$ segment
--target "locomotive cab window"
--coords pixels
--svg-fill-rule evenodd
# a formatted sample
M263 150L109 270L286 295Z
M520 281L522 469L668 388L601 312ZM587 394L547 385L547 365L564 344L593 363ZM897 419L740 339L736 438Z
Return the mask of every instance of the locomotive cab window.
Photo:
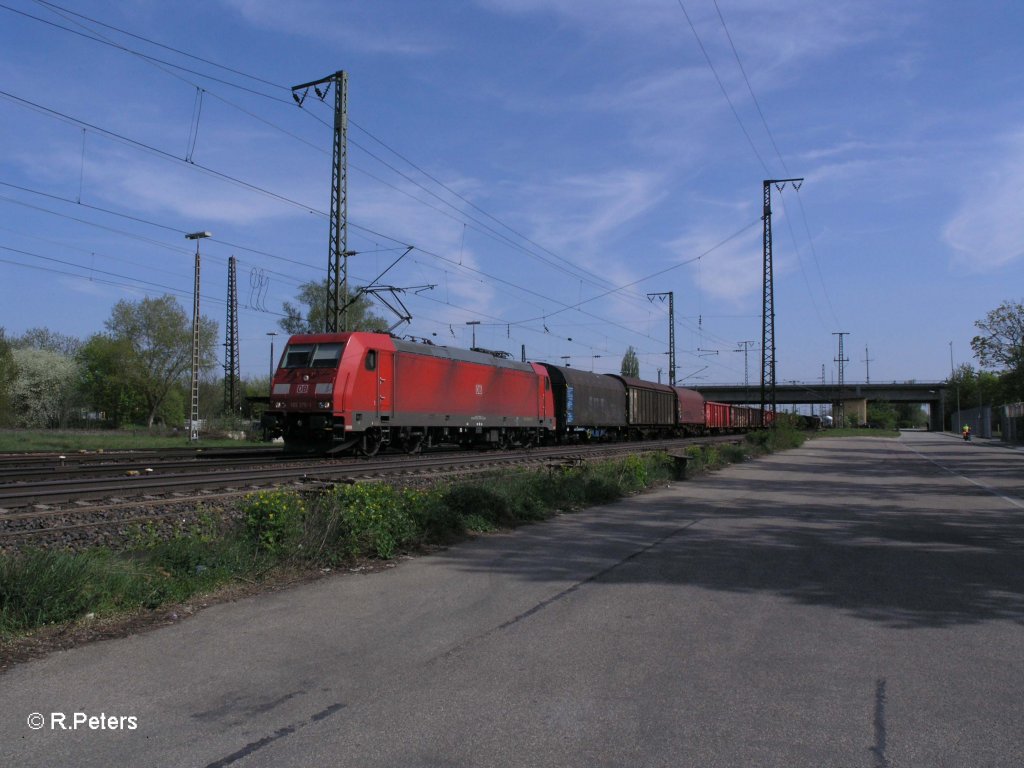
M365 360L365 366L366 370L371 371L375 370L377 366L377 354L376 350L371 350L367 352Z
M311 344L294 344L288 346L286 350L282 367L287 369L302 368L309 367L309 362L315 346Z
M317 345L315 350L312 355L310 367L315 368L337 368L344 345L341 343L322 343Z

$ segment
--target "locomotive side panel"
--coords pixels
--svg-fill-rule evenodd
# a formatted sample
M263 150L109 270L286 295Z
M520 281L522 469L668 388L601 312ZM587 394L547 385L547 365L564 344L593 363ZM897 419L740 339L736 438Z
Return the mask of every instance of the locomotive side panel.
M425 426L547 426L537 373L531 370L492 367L469 362L404 352L396 354L395 375L396 380L395 407L395 423Z

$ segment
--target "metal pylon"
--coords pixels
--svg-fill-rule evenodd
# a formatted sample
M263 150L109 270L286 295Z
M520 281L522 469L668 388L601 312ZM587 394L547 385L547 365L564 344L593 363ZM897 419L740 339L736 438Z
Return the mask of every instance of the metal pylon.
M228 285L224 377L224 413L237 414L239 402L240 368L237 297L236 257L230 256L228 262Z

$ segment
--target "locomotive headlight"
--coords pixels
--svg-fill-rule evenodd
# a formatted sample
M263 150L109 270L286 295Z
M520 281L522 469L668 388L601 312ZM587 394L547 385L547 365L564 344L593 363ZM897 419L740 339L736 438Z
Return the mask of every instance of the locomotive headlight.
M320 401L318 406L322 409L327 409L331 408L331 402L329 401Z
M276 401L273 406L277 409L282 409L285 407L285 403L282 401Z

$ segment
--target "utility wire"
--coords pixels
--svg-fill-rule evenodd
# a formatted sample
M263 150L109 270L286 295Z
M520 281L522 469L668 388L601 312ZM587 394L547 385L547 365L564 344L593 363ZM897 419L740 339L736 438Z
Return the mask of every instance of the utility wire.
M709 67L743 134L767 176L772 176L765 162L758 150L738 113L735 106L726 89L710 57L682 0L676 0L686 19L708 66Z
M34 0L37 4L72 15L97 25L192 59L275 88L288 91L285 87L237 69L232 68L168 45L153 40L121 28L111 25L45 0Z
M21 98L1 90L0 95L26 106L37 110L62 120L67 121L85 128L89 128L102 134L133 146L137 147L166 158L170 159L179 160L176 156L152 146L130 138L109 130L103 129L60 112ZM110 45L123 51L163 65L170 66L203 77L235 87L269 98L274 98L260 92L249 89L232 82L218 78L212 77L203 73L149 56L140 52L131 50L124 46L106 40L93 34L83 34L76 31L33 16L11 8L0 3L0 7L58 28L87 38L95 41ZM319 215L326 216L325 212L316 209L311 206L304 204L265 189L256 185L196 163L188 163L199 169L205 173L251 190L259 192L270 196L279 200ZM436 183L438 183L450 192L474 207L518 236L523 238L535 245L537 245L521 234L501 222L475 205L470 203L462 196L442 183L434 177L427 173L403 156L396 152L383 142L375 137L364 129L359 128L368 134L376 141L405 161ZM353 228L390 240L397 243L401 243L402 241L384 234L356 224L350 223ZM498 281L516 289L530 293L536 293L515 285L503 280ZM446 259L421 248L420 250L427 254L450 262L451 260ZM434 193L419 185L420 187L429 192L447 205L451 206L451 204L441 198ZM69 11L75 15L89 20L107 27L114 28L99 22ZM191 57L216 66L220 67L222 66L199 57ZM363 147L358 147L369 154L380 162L384 162L379 158L370 152ZM574 269L580 269L566 260L562 259L555 254L551 254L568 264ZM55 4L42 2L42 4L51 8L61 8ZM154 42L133 33L125 33L150 42ZM495 277L474 269L490 279L496 279ZM176 52L183 53L177 49L173 49L168 46L157 44ZM537 294L541 298L548 301L553 301L549 298ZM541 259L550 266L555 266L548 261ZM398 171L388 164L384 163L393 170ZM620 291L624 288L613 289L613 291ZM402 174L406 179L410 177ZM463 212L459 211L462 215L466 215ZM269 80L264 82L269 84ZM499 234L495 232L495 234L504 237ZM229 70L232 68L224 68ZM232 70L236 73L240 72ZM465 265L458 265L461 267Z
M747 74L717 0L713 0L718 16L743 78L769 140L786 176L791 176L790 172L767 121L764 113ZM838 320L831 300L827 286L821 274L820 265L814 245L802 200L797 189L797 196L798 204L804 223L813 259L821 286L833 318L837 325L842 325ZM816 314L821 324L825 325L813 296L810 284L799 255L799 250L796 246L796 239L788 215L786 218L793 240L801 270ZM785 203L783 198L783 207L785 210Z
M547 253L573 270L569 272L566 267L558 265L513 241L507 236L466 213L357 142L350 140L351 144L470 221L474 222L498 239L554 268L595 285L611 285L595 279L581 267L536 243L478 206L353 121L349 122L376 142L448 192L521 239ZM10 7L0 2L0 7L44 24L117 49L163 67L170 67L291 106L290 102L178 64L146 54L102 37L92 31L82 32ZM34 1L62 15L66 13L104 27L216 67L285 91L291 89L164 44L43 0ZM168 71L167 73L177 78L265 124L321 152L325 150L302 137L224 98ZM190 149L186 153L186 160L191 162L196 126L190 132ZM398 191L404 191L368 173L370 177ZM327 126L325 121L317 117L318 121ZM423 205L427 203L411 196Z

